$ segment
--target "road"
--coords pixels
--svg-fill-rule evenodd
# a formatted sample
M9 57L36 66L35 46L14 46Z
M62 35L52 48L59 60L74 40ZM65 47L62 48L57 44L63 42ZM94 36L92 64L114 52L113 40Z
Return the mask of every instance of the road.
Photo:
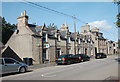
M115 59L118 57L116 56L108 56L108 58L100 59L91 59L90 61L79 63L68 65L63 65L48 67L38 69L34 70L31 72L29 72L21 74L17 74L13 75L5 76L1 79L6 80L103 80L109 77L110 76L118 76L118 63Z

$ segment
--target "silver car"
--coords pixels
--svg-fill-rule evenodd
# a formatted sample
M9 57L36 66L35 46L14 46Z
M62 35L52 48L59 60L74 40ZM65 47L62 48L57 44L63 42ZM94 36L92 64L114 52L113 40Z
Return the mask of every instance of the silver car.
M28 66L27 65L16 60L12 58L0 58L0 74L4 74L9 73L18 72L23 73L27 71Z

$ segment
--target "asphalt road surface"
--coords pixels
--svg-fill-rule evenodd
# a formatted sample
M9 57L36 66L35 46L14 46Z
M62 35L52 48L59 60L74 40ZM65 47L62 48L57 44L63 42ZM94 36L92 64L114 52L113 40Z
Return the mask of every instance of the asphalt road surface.
M114 77L118 76L118 63L116 59L117 59L117 56L108 56L108 58L100 59L91 59L90 61L79 63L68 65L61 65L49 67L42 68L34 70L33 71L21 74L17 74L11 75L13 74L6 76L2 77L2 80L103 80L111 76L116 76Z

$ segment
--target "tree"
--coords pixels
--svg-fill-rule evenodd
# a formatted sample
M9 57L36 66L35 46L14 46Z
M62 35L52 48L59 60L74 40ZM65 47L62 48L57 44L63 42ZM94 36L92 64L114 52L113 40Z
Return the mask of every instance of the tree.
M117 27L119 27L120 29L120 12L117 16L117 20L118 19L116 22Z
M50 23L51 24L46 27L51 28L57 29L58 28L57 25L56 26L53 22L52 24Z
M2 37L2 43L5 45L11 36L14 32L14 28L15 30L17 28L15 24L10 24L10 23L6 21L4 17L2 18L0 15L0 21L3 23L0 25L0 29L2 29L2 31L0 31L1 32L0 36L2 33L2 36L0 38Z
M115 22L116 26L120 28L120 11L118 11L118 14L116 17L117 17L117 21ZM116 4L118 6L118 10L119 10L120 6L120 0L113 0L114 4Z
M118 40L118 47L120 50L120 40Z

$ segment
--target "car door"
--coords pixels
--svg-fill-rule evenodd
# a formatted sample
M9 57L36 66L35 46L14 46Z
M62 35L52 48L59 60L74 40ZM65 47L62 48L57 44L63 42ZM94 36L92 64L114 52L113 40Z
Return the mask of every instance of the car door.
M4 59L5 64L4 64L3 68L3 72L11 73L12 72L17 72L19 67L19 63L16 61L12 59Z
M74 57L74 62L79 62L79 56L77 55L72 56Z
M73 60L72 55L70 54L66 57L68 57L68 62L69 60L72 64Z
M86 54L85 56L85 60L88 60L88 56Z

